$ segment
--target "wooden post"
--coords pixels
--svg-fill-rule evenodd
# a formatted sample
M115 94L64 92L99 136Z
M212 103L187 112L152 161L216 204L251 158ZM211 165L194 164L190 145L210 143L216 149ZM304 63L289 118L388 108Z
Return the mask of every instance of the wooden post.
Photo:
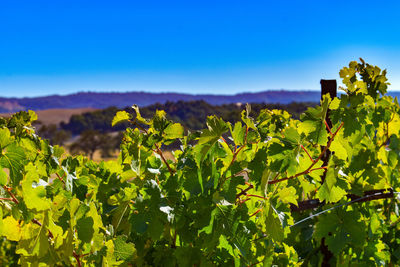
M321 100L324 94L329 94L331 98L332 99L337 96L337 84L336 80L326 80L322 79L320 80L321 88ZM331 127L332 129L332 124L329 118L329 111L328 111L326 116L326 120L330 128Z
M337 84L336 80L323 80L322 78L320 82L321 86L321 99L325 94L329 94L331 98L332 99L337 96ZM323 261L321 266L331 266L330 264L330 260L333 256L332 252L330 251L325 243L325 238L323 238L322 237L320 250L323 255ZM323 162L322 166L327 166L331 153L328 149L325 154L322 158ZM329 118L329 111L328 109L325 120L331 129L332 129L332 123L330 119ZM321 178L321 184L324 183L326 175L327 170L325 170L323 175Z
M321 98L322 100L322 96L328 93L329 93L331 98L333 98L337 96L337 84L336 80L326 80L322 79L320 80L321 88Z
M321 100L323 96L324 95L328 93L332 99L333 98L336 97L337 91L337 85L336 80L322 80L322 78L320 82L321 84ZM328 149L325 154L322 158L321 158L323 162L322 166L327 166L331 152ZM331 129L332 129L332 123L330 119L329 118L329 111L328 109L325 120ZM322 183L324 182L326 173L326 169L322 177ZM324 147L320 148L324 150Z

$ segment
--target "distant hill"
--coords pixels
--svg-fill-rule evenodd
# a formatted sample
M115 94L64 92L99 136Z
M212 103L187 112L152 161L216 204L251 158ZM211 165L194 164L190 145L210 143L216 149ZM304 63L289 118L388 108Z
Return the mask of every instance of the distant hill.
M23 110L67 109L74 108L96 108L100 109L114 106L121 108L135 104L142 106L146 106L157 103L163 104L168 101L190 101L203 100L212 105L217 105L235 103L274 103L287 104L293 102L317 102L320 98L320 91L296 91L276 90L274 91L267 91L252 93L243 93L232 95L211 95L209 94L199 95L176 93L157 93L137 92L115 93L106 93L84 92L67 95L53 95L41 97L19 98L4 98L0 97L0 113L13 112ZM400 92L390 94L394 96L400 96Z
M242 93L234 95L199 95L176 93L156 93L138 92L116 93L105 93L85 92L67 95L53 95L41 97L17 98L4 98L0 97L0 112L3 113L29 109L33 110L81 108L87 107L94 108L106 108L111 106L115 106L121 108L135 104L142 106L146 106L157 103L163 104L168 101L190 101L203 100L213 105L217 105L235 103L278 103L285 104L293 102L314 102L319 101L320 93L317 91L268 91L253 93Z

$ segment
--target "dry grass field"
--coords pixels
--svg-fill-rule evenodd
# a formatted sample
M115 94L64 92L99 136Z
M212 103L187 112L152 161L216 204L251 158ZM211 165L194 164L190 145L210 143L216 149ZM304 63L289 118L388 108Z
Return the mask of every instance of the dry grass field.
M37 113L38 117L38 121L40 121L44 124L48 125L49 124L58 124L62 122L68 122L71 116L74 115L80 114L97 110L98 109L92 108L77 108L75 109L51 109L35 111ZM0 116L7 117L11 115L11 113L0 113Z

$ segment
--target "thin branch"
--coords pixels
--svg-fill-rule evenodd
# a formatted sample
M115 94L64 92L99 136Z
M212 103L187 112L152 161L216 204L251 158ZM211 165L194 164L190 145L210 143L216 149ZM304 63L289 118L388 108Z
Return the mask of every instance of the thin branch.
M254 197L266 200L270 199L267 197L263 197L258 195L250 194L246 194L247 197Z
M176 242L177 236L176 229L174 229L174 233L172 241L171 248L176 248Z
M239 147L240 148L236 150L236 146L235 149L235 151L232 159L230 163L228 168L231 167L235 160L236 160L237 156L241 150L245 147L247 143L248 127L246 127L245 137L244 139L244 143L243 145Z
M384 189L380 190L372 190L364 192L363 196L359 196L354 194L348 194L347 197L351 199L354 202L364 202L372 200L391 198L393 198L394 194L392 189ZM298 202L297 206L293 204L289 205L292 212L299 212L303 211L317 208L324 204L324 202L322 202L318 199L310 199L312 200L307 200L299 202Z
M383 190L374 190L370 192L375 192L375 193L362 196L362 197L351 194L346 195L352 200L348 202L332 207L317 213L303 219L288 227L292 227L297 225L314 217L316 217L331 210L333 210L339 208L343 206L350 205L356 203L366 202L368 201L381 199L392 198L394 197L394 193L392 189L389 189L389 193L383 193L379 191L385 191Z
M252 217L256 215L257 214L262 211L262 208L258 209L257 211L250 215L250 217Z
M57 172L55 173L58 179L65 185L65 182L63 178L59 176L59 175ZM62 177L65 177L65 173L64 176Z
M315 168L308 171L309 173L313 171L322 169L326 169L329 167L327 166L323 166L321 167Z
M238 203L239 201L239 204L242 204L247 201L251 199L252 198L248 198L244 199L239 199Z
M162 160L167 167L171 175L173 175L175 172L170 166L164 156L163 153L160 148L157 144L155 144L156 150L154 151L154 150L152 151L156 153L159 154ZM148 134L148 131L140 125L137 123L136 118L134 121L130 120L128 121L131 123L135 125L141 130L147 134Z
M263 262L261 262L260 260L260 262L256 262L248 266L249 267L255 266Z
M241 192L236 195L236 199L238 199L240 196L245 195L246 195L247 191L248 191L253 188L254 188L254 186L250 184L246 189L242 190L241 191Z
M3 187L11 197L13 202L16 204L19 204L19 201L18 200L12 192L12 190L11 192L12 188L5 185Z
M38 221L38 220L34 218L35 219L30 220L32 221L32 223L39 225L41 227L42 227L42 223ZM52 239L54 238L54 236L52 232L48 229L47 228L48 232L48 237Z
M312 162L314 162L313 158L311 156L304 146L301 144L300 145L301 147L306 153Z
M245 178L246 177L248 177L248 173L246 170L242 170L240 171L235 174L225 178L224 179L221 184L220 187L222 187L227 180L232 178L235 177L240 176L244 177L244 178L246 181L245 180L245 184L250 185L250 183L246 182L248 179Z
M77 252L73 251L73 255L77 262L77 266L80 267L81 267L80 257L81 256L75 253Z
M226 168L229 169L231 167L235 160L236 160L237 156L241 150L245 147L247 143L247 139L248 127L246 127L246 130L244 144L238 148L237 150L235 145L235 147L233 156L231 161L228 167ZM224 175L224 180L222 181L221 186L225 183L228 179L233 177L237 175L236 174L229 177L226 177L226 171ZM222 135L221 138L223 138Z
M386 140L378 147L380 148L388 143L390 139L389 134L389 124L394 118L394 114L396 113L393 113L390 120L388 120L390 121L386 123L386 134L385 132Z
M159 154L162 160L167 167L171 175L174 175L175 171L171 168L164 156L163 153L157 144L155 144L156 149L156 153Z
M225 144L226 142L226 144L228 147L232 152L233 154L233 152L228 143L223 137L224 136L219 137L222 139Z
M235 150L235 152L228 168L233 164L236 159L236 158L238 154L245 146L246 145L242 145L239 149Z
M375 190L367 191L363 194L367 194L362 197L357 196L357 198L350 201L327 209L317 213L298 221L292 225L289 226L290 228L310 219L311 219L329 211L339 208L343 206L350 205L356 203L365 202L373 200L392 198L393 198L395 193L392 189L388 189L390 193L383 193L387 190L385 189L381 190ZM319 207L319 206L323 204L323 201L322 203L317 199L315 200L309 200L305 202L310 202L312 201L316 203L318 204L312 204L313 208ZM251 241L254 242L260 240L267 237L268 236L267 234L263 234L262 236L257 238ZM291 205L291 211L294 212L299 211L295 209L292 208L297 206ZM373 192L371 195L366 193ZM299 202L299 207L301 204L301 202ZM397 219L396 221L393 223L397 223ZM307 209L303 209L301 210L305 210ZM310 209L312 208L307 208Z
M2 200L13 201L13 199L11 198L0 198L0 200Z
M323 156L329 148L332 143L332 142L339 131L342 127L344 123L342 122L338 128L329 140L327 146L325 146L324 150L323 150L315 161L305 170L301 172L289 177L285 177L277 180L268 181L268 184L273 184L284 181L299 177L300 176L307 174L312 171L319 169L320 168L312 169L312 168Z
M279 177L280 173L278 172L273 179L274 180L275 180Z
M329 133L330 133L331 137L333 136L333 133L332 133L330 128L326 120L324 120L324 122Z
M129 120L130 123L135 125L141 130L147 134L148 134L148 131L139 124L136 120L135 118L135 120L131 121L133 120Z

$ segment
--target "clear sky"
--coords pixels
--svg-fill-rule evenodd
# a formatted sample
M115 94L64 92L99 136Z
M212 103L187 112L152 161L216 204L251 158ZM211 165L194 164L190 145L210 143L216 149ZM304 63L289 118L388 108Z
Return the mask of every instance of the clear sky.
M246 91L260 91L270 89L305 89L320 90L320 78L339 79L338 70L350 61L363 57L367 62L387 69L392 90L400 88L400 1L249 1L220 0L208 1L153 1L149 0L133 1L90 1L56 0L46 1L0 0L0 96L33 96L53 94L65 94L80 91L132 91L206 93L217 93L230 94Z

